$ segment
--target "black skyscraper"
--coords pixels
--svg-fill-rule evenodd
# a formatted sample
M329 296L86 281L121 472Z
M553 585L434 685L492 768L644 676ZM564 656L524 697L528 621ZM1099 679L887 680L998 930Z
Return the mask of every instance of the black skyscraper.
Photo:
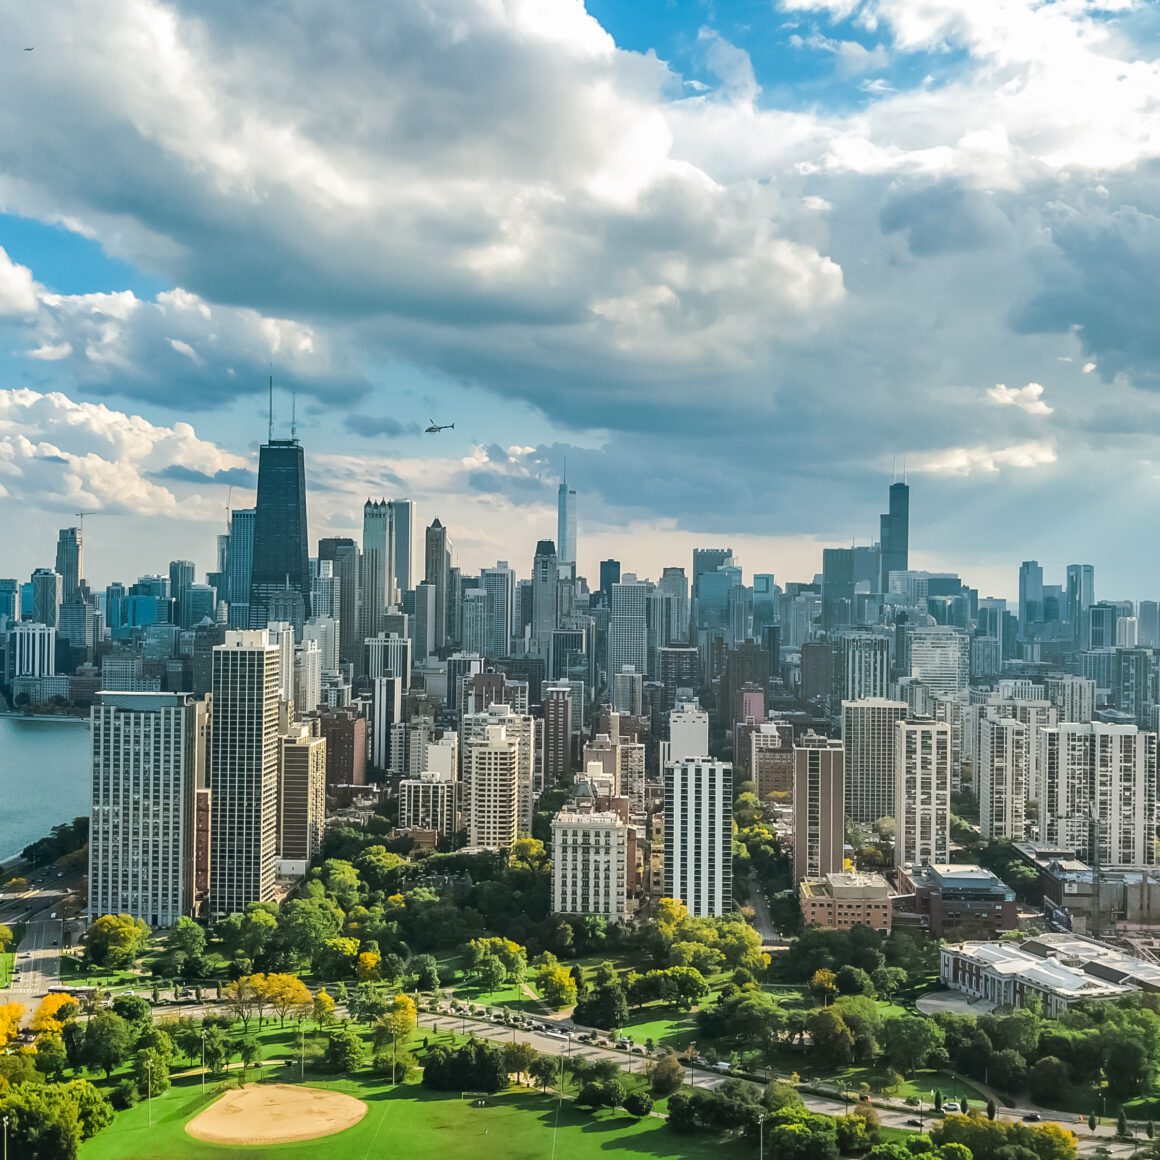
M605 607L610 607L612 586L620 582L621 572L621 566L620 561L613 559L608 559L600 562L600 590L602 597L602 602Z
M895 482L889 488L889 512L880 516L881 577L880 590L884 593L889 590L889 577L891 572L908 570L909 520L909 486L903 482Z
M250 627L260 628L273 621L287 621L299 628L311 614L305 478L303 450L297 439L282 440L272 439L260 449L250 596Z

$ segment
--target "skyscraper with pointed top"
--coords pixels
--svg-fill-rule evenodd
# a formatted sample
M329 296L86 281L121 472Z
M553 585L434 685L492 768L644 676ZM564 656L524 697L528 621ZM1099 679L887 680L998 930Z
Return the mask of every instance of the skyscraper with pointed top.
M558 489L558 527L557 542L559 564L572 564L574 570L577 560L576 491L567 485L566 468Z
M888 512L880 516L880 591L884 593L889 591L890 572L907 570L909 565L909 487L906 481L892 483L889 490Z
M272 621L289 621L298 631L311 614L304 452L293 429L290 439L273 439L272 404L268 442L260 448L250 587L250 627L262 628Z

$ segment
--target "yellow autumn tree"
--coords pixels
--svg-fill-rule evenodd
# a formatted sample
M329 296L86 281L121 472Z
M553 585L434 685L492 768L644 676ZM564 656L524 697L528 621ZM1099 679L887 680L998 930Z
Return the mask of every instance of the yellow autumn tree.
M19 1032L22 1020L26 1012L24 1005L16 1002L10 1002L0 1006L0 1049L4 1048L16 1039Z
M59 1034L65 1023L79 1012L79 1003L73 996L61 993L54 993L45 996L40 1002L31 1022L32 1030L39 1033Z
M362 951L356 958L356 976L359 981L373 981L379 979L381 958L380 953L373 951Z

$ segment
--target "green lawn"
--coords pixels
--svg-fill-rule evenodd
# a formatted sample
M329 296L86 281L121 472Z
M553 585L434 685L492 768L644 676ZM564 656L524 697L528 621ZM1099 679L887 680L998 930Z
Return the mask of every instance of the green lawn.
M750 1148L710 1138L675 1135L656 1117L635 1121L620 1113L603 1112L594 1116L547 1096L518 1091L490 1098L486 1107L476 1107L454 1095L430 1092L415 1083L395 1087L368 1076L365 1082L360 1079L309 1079L313 1086L334 1088L367 1101L369 1112L360 1123L334 1136L287 1146L231 1148L197 1142L184 1131L185 1124L213 1098L210 1088L203 1099L198 1085L184 1081L153 1101L151 1128L148 1108L143 1104L119 1114L113 1125L82 1147L79 1160L216 1160L243 1155L253 1160L273 1160L297 1156L333 1160L352 1160L401 1154L409 1160L445 1160L448 1155L468 1157L496 1154L507 1160L541 1160L554 1154L566 1160L598 1160L611 1151L633 1152L648 1156L708 1160L712 1157L748 1157Z
M12 928L14 940L10 951L0 955L0 990L10 987L16 952L20 944L24 931L24 924L14 924Z

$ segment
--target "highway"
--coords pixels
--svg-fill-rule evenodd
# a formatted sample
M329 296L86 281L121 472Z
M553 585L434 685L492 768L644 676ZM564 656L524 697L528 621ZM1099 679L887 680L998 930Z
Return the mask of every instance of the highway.
M36 1001L60 980L60 948L64 939L65 917L75 912L81 879L79 874L58 878L55 869L35 871L28 889L0 895L0 924L25 926L23 937L16 951L15 969L11 987L6 990L0 989L0 1004L12 1001L23 1003L27 1007L26 1022L31 1016Z

